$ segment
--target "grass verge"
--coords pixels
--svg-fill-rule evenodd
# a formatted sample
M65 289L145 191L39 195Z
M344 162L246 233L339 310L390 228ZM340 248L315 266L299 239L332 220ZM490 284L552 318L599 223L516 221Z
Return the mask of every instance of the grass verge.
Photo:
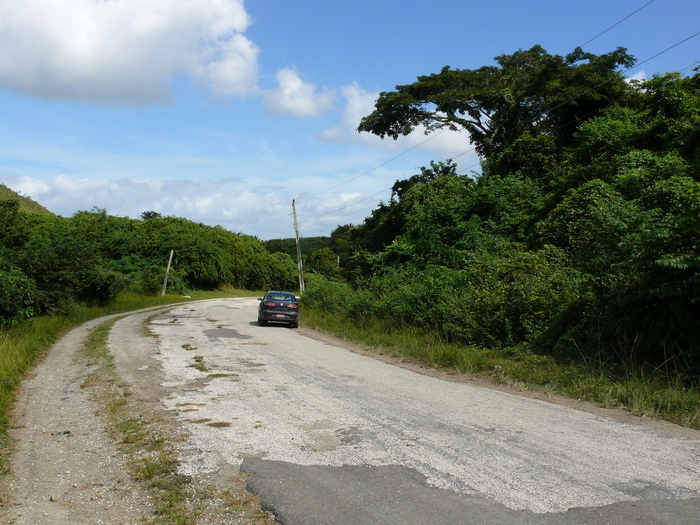
M694 429L700 429L700 389L697 384L690 386L676 371L655 369L646 372L628 367L620 369L601 361L581 363L562 363L549 356L533 354L526 346L498 350L450 343L433 334L420 332L409 327L383 324L375 321L359 324L353 319L346 319L337 314L330 314L305 306L303 313L304 326L328 333L348 341L360 344L378 352L461 374L476 376L501 384L595 403L606 408L620 408L639 416L660 419Z

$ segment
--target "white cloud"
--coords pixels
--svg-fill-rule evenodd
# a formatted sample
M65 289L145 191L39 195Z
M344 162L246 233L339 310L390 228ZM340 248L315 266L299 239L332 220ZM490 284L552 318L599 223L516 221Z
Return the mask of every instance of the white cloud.
M264 103L268 110L276 114L297 117L305 117L318 116L334 108L335 92L324 87L319 93L316 85L303 82L294 68L283 68L275 75L278 85L277 89L265 91Z
M378 94L364 91L356 82L351 85L345 86L341 89L341 95L346 101L341 123L337 126L327 130L323 133L322 138L329 140L356 140L361 137L362 140L368 141L376 143L379 139L373 135L367 134L358 134L356 129L360 122L361 118L367 115L373 111Z
M257 47L243 35L250 22L241 0L82 0L3 0L0 4L0 87L20 93L52 100L86 101L100 103L145 105L169 100L169 85L175 76L185 74L195 81L207 85L216 95L249 94L257 90Z
M206 181L178 180L160 180L112 179L97 177L74 177L59 175L48 181L40 181L31 177L5 177L7 185L14 190L33 199L52 212L68 218L80 210L104 209L112 216L139 218L143 211L154 211L166 216L184 217L192 221L212 225L220 225L228 230L257 236L262 239L290 237L294 235L291 208L292 198L298 197L288 188L258 188L254 190L242 189L241 181L229 179ZM300 215L300 228L306 236L327 235L339 224L350 222L361 222L374 202L361 202L353 204L361 194L339 191L326 193L322 199L302 199L298 208Z
M325 130L321 136L321 140L338 141L371 145L380 145L391 153L395 153L416 148L426 151L436 156L435 160L458 159L461 166L478 164L478 159L470 142L468 134L446 130L442 131L434 131L426 136L424 127L418 126L414 132L404 137L400 137L396 140L389 138L382 139L370 133L358 133L357 129L362 118L373 111L378 94L369 92L361 88L357 83L341 88L341 94L346 102L341 122L338 126Z
M648 79L648 77L645 71L641 71L625 79L627 82L636 81L643 81Z

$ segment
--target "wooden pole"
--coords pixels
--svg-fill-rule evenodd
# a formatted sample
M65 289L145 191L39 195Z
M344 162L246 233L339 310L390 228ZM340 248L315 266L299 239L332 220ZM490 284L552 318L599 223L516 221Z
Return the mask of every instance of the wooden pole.
M299 232L296 211L295 204L295 200L293 200L292 204L294 221L294 225L296 241L297 259L298 264L299 280L300 291L304 293L305 285L304 287L303 269L303 265L302 261L300 245Z
M166 292L167 285L169 273L174 253L174 250L171 250L169 260L167 265L166 272L163 285L161 296L164 296Z

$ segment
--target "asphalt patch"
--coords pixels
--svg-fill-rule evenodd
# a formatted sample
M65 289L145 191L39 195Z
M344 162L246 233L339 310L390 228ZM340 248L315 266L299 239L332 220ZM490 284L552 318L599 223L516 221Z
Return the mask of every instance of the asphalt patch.
M252 336L241 334L237 330L229 328L218 328L214 329L204 330L204 332L209 338L220 339L230 338L246 340L252 338Z
M482 497L461 494L429 485L426 478L416 470L398 465L378 466L306 466L257 458L244 458L240 471L249 474L248 489L260 498L263 508L273 513L282 525L427 525L479 525L516 523L520 525L571 525L638 524L675 525L682 523L696 523L700 512L700 498L627 501L599 507L575 508L562 513L537 514L526 510L515 510Z

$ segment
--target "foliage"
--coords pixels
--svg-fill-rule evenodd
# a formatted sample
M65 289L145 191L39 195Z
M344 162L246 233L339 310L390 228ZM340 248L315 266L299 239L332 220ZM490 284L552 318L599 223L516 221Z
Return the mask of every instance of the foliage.
M342 279L340 270L338 267L337 260L340 254L334 251L334 243L332 238L326 237L306 237L299 240L299 244L301 253L303 268L305 275L317 273L329 277L336 279ZM274 239L263 242L265 247L270 253L283 253L288 255L292 260L297 261L296 238L288 238L286 239Z
M605 407L624 408L640 416L661 418L691 428L700 429L700 390L695 386L689 386L686 379L670 364L648 372L640 371L633 361L624 360L622 373L618 373L611 363L595 356L576 362L565 362L533 352L527 345L503 348L490 348L447 341L434 332L419 331L411 326L398 326L393 322L366 319L359 323L355 317L343 317L334 311L319 307L308 300L308 294L301 299L305 301L304 326L322 330L382 353L397 357L403 362L409 361L442 369L450 374L465 373L496 383L511 385L519 389L526 388L551 394L565 395L580 400L595 402ZM326 285L313 280L307 291L316 295L316 289Z
M0 184L0 203L8 201L18 203L19 207L22 211L41 214L52 215L52 213L44 207L39 204L28 197L22 195L12 190L3 184Z
M619 98L625 90L623 78L616 70L619 66L632 66L635 60L622 47L608 54L598 56L585 52L578 48L565 57L549 54L540 45L496 58L497 66L487 66L474 70L451 69L448 65L439 73L419 77L416 83L396 87L396 91L380 93L374 112L362 119L358 130L394 138L411 133L419 125L429 132L437 129L466 130L478 153L486 157L501 153L520 136L525 133L554 136L560 143L567 143L578 124Z
M429 132L439 128L466 129L482 158L482 173L475 177L459 175L453 162L436 162L394 185L390 202L381 203L362 224L340 226L330 237L344 254L341 265L364 309L391 323L435 331L448 340L497 348L525 345L531 350L575 361L595 357L605 362L633 361L640 371L672 362L685 377L700 373L700 75L665 74L640 82L625 82L615 68L630 65L633 59L622 49L598 57L577 51L566 57L551 56L538 47L497 58L498 65L472 70L444 69L438 74L418 78L418 82L380 95L374 112L363 119L359 130L396 138L422 124ZM314 290L309 296L323 305Z
M65 312L75 303L99 306L109 305L120 292L127 291L154 295L162 291L170 250L175 252L168 280L168 291L184 295L190 289L215 289L221 287L236 287L253 289L274 288L294 289L296 285L296 266L290 257L282 254L270 254L257 239L175 217L163 217L156 213L150 213L142 220L111 216L103 209L80 211L70 218L23 212L16 201L0 201L0 323L19 321L33 316Z
M0 319L22 321L30 318L35 315L34 305L36 304L37 295L37 291L35 282L27 276L18 268L7 261L0 259Z
M656 376L660 370L692 390L700 374L700 75L663 74L645 81L627 82L617 70L634 62L622 47L600 57L577 50L563 58L537 47L496 58L497 65L472 70L446 69L379 97L374 112L362 120L359 130L396 138L421 126L429 132L442 128L466 130L481 157L481 174L472 176L460 174L454 161L434 162L393 185L390 201L380 203L361 224L339 225L329 237L301 242L307 281L303 302L312 310L365 327L426 332L446 343L519 355L527 370L561 364L587 370L595 362L603 375L623 380ZM67 218L33 215L0 200L0 314L6 322L67 308L76 301L101 305L121 290L158 293L171 249L176 252L169 282L180 293L191 288L243 287L253 289L296 288L296 248L294 239L260 240L177 218L145 212L141 220L112 217L99 208ZM466 359L440 350L431 359L459 367ZM624 404L631 393L610 394ZM571 384L586 376L572 371Z

